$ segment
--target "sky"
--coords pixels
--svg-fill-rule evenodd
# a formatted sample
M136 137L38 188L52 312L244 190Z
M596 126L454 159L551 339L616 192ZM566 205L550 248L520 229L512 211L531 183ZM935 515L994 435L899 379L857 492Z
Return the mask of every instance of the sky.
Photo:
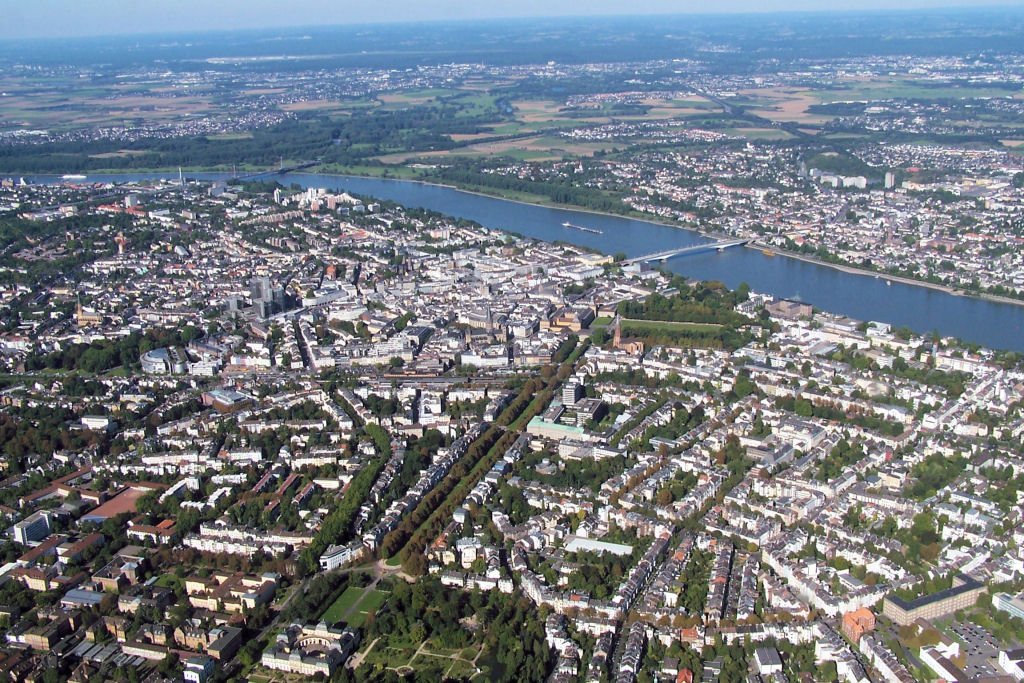
M4 0L0 9L0 39L85 36L229 29L240 29L434 20L631 14L820 11L832 8L868 10L873 9L913 10L946 7L1024 6L1024 0L860 0L856 3L831 3L818 0L619 0L386 0L375 2L348 0Z

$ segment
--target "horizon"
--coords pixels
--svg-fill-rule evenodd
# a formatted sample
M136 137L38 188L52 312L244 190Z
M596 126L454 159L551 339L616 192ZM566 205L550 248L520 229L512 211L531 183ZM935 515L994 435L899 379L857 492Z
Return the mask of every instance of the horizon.
M639 19L661 17L795 16L800 15L814 16L928 14L1017 10L1024 11L1024 4L1017 0L953 0L937 4L920 0L910 0L894 7L892 2L873 0L859 7L825 7L806 0L769 0L768 4L751 5L751 0L732 0L712 11L690 6L655 9L654 5L664 5L663 0L647 0L647 9L633 7L627 12L599 8L608 6L608 2L599 3L598 9L583 13L577 7L565 13L556 9L563 4L556 1L555 8L514 14L487 13L452 16L378 16L362 18L359 14L353 21L258 23L246 22L224 25L233 15L221 16L220 20L203 25L168 25L155 15L146 20L166 26L156 31L130 22L124 31L109 31L110 25L101 15L118 10L123 0L113 0L106 6L87 5L93 19L82 22L75 19L74 11L61 17L62 21L53 31L42 33L25 27L53 18L53 9L22 6L6 10L7 16L13 15L14 21L5 22L6 27L17 28L17 35L10 35L0 28L0 42L12 43L32 41L95 39L253 32L287 30L327 29L458 23L517 22L537 20ZM60 27L74 23L80 31L71 33ZM325 0L304 0L305 4L321 6ZM200 0L183 0L182 5L198 5ZM92 28L97 20L104 29L97 31ZM72 10L85 10L86 5L75 5ZM268 5L267 0L256 0L256 4ZM179 10L178 16L190 14ZM306 17L307 12L293 12ZM529 6L540 4L531 0Z

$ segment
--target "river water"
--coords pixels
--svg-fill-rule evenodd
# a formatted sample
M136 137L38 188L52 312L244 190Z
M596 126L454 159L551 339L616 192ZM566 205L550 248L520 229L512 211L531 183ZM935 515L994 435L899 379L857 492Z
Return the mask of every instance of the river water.
M690 278L722 281L732 288L745 281L752 289L779 297L801 299L821 309L863 320L874 320L908 327L923 334L934 331L990 347L1024 352L1024 306L994 302L896 282L888 284L883 277L855 274L778 255L770 256L757 249L741 247L676 257L663 264L670 270ZM451 188L408 181L331 175L295 173L280 179L282 183L350 192L393 201L405 206L424 208L477 222L485 226L548 241L558 240L592 248L610 254L621 252L631 257L708 242L705 237L687 230L629 218L532 205L473 194ZM128 174L120 175L90 175L88 181L122 181L169 176L165 174ZM564 227L565 221L602 232L595 234ZM191 174L201 179L224 178L216 174Z

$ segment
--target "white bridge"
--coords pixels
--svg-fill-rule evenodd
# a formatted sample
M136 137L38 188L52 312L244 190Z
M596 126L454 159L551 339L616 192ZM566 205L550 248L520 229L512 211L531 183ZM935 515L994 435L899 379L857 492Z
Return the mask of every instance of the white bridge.
M680 256L711 251L722 251L726 249L747 244L752 240L746 239L738 239L736 240L726 240L702 244L663 251L628 259L622 262L624 265L628 265L643 262L663 261Z

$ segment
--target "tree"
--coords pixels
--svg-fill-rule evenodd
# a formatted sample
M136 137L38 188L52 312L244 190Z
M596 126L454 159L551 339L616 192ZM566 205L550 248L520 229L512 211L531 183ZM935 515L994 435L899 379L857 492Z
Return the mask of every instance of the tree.
M658 490L655 500L658 505L663 506L670 505L673 501L673 497L671 489L667 486L664 486Z
M794 412L801 417L811 417L813 414L813 407L811 403L804 399L797 399L794 404Z
M405 559L402 564L403 570L407 573L413 576L422 576L426 574L426 557L422 552L418 552L414 549L410 548Z
M175 673L178 667L179 659L178 655L174 652L169 652L165 658L160 663L158 667L159 671L166 677L172 677Z

